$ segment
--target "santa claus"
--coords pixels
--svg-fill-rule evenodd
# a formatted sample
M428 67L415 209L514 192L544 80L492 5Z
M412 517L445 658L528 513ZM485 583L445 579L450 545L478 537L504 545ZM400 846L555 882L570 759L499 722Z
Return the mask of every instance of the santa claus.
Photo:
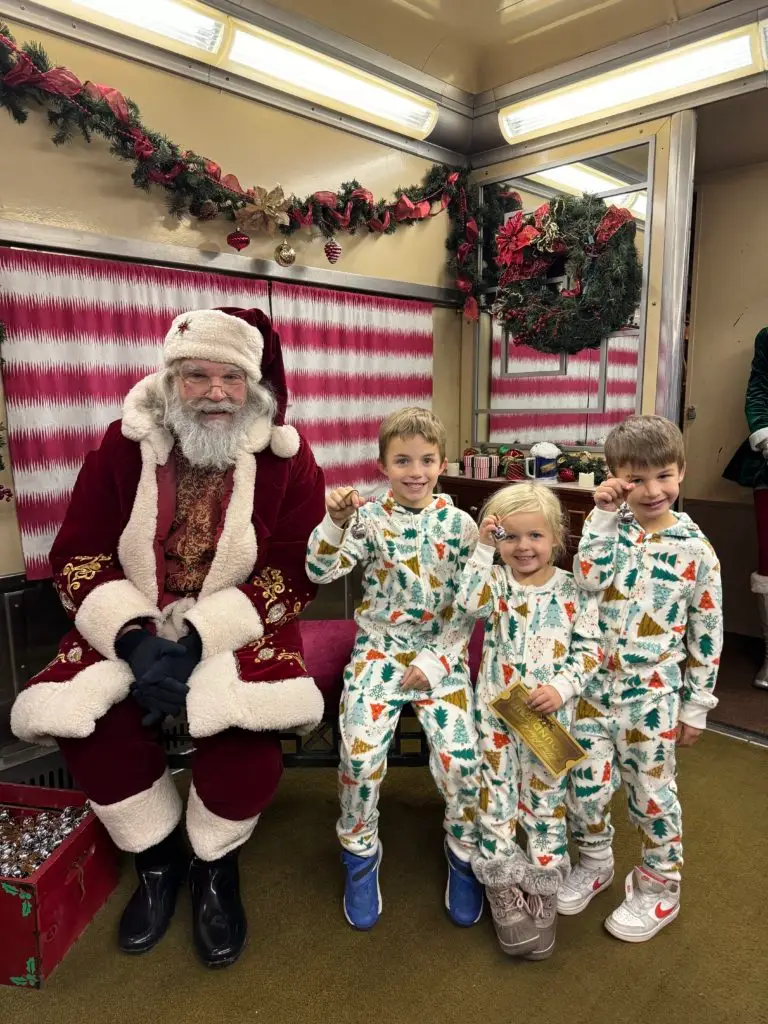
M324 698L305 670L297 617L316 592L303 570L309 532L324 516L324 480L306 441L284 421L287 395L280 344L268 318L260 310L198 310L176 318L164 342L164 368L140 381L126 397L121 420L110 425L99 448L87 456L50 556L55 586L74 623L53 661L32 680L13 705L12 729L22 740L58 743L70 770L118 847L135 854L138 883L119 925L119 948L130 953L146 953L163 937L174 911L178 890L188 876L192 899L194 946L204 965L231 965L243 949L247 927L239 891L238 854L276 790L282 769L280 730L306 730L321 722ZM166 765L160 730L164 718L185 711L195 745L186 821L191 859L181 832L182 801Z

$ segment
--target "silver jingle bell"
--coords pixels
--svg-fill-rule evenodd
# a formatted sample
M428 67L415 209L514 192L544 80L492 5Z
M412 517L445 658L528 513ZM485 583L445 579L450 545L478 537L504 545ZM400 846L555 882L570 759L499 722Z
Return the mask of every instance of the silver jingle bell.
M634 514L631 508L627 502L623 502L618 509L618 518L620 523L628 523L632 522L634 518Z
M498 542L504 541L507 537L507 533L504 527L499 525L493 529L492 534L493 538Z
M356 509L355 516L350 528L350 532L352 537L357 540L362 540L366 538L367 534L366 528L364 523L360 518L359 509Z

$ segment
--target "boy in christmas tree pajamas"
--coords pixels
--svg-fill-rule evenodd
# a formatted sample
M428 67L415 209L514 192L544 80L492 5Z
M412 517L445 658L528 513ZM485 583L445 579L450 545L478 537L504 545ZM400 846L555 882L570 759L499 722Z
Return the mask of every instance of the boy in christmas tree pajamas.
M606 662L579 700L573 734L591 756L570 774L568 816L581 859L557 896L560 914L577 914L613 880L612 828L606 807L623 777L630 819L642 838L642 864L626 877L624 902L604 922L610 934L629 942L647 941L679 914L682 858L680 805L676 783L676 746L692 746L706 726L706 713L718 704L713 694L722 643L721 581L718 558L704 535L688 516L672 511L685 470L683 438L676 426L659 416L632 416L611 431L606 441L605 455L611 477L595 491L596 508L587 519L575 564L576 577L586 590L601 592L601 621L605 630ZM623 503L634 516L626 522ZM684 674L678 664L685 659Z
M487 619L482 663L476 689L476 714L482 756L477 821L480 840L472 861L475 874L485 885L500 946L506 954L538 960L551 956L555 944L557 917L556 892L569 869L565 801L568 776L554 777L519 737L489 706L515 680L531 689L530 706L544 713L554 713L565 729L570 727L574 703L585 683L597 670L603 657L597 598L578 589L572 575L552 564L564 547L563 511L556 496L544 485L518 484L497 491L485 507L479 533L480 542L465 567L457 597L457 609ZM526 834L528 850L524 853L516 843L516 827L519 822ZM497 550L502 565L492 564Z
M483 890L473 875L469 860L476 847L475 814L479 762L472 690L467 667L467 649L473 621L455 611L454 597L461 571L477 540L477 526L467 514L453 506L450 498L432 493L445 466L446 429L429 410L409 407L391 415L380 427L379 466L391 485L386 498L362 504L357 491L346 486L327 495L327 515L309 539L306 571L314 583L331 582L349 573L357 562L363 567L363 599L356 609L357 634L351 661L346 669L340 712L340 753L339 782L341 813L337 825L346 873L343 910L350 925L365 930L374 926L382 909L378 878L382 854L378 833L378 797L387 766L387 755L403 706L411 703L430 744L430 770L445 800L445 853L449 865L445 904L455 924L474 925L482 914Z

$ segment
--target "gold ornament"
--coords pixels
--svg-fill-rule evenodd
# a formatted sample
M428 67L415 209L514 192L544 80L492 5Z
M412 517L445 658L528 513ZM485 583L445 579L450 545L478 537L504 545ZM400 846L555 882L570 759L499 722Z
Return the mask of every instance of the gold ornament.
M287 211L291 203L285 199L282 187L278 185L269 192L261 186L255 188L250 197L250 201L235 212L235 222L240 230L251 235L264 231L272 236L277 225L288 226L290 221Z
M275 259L278 264L283 267L289 267L295 262L297 253L285 240L275 249Z

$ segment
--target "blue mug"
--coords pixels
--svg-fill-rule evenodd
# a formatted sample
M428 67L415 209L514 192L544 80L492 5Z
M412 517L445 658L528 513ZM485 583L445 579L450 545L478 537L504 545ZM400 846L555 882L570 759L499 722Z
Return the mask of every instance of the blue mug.
M548 483L557 482L557 458L538 456L530 456L525 459L525 472L527 477L541 482Z

